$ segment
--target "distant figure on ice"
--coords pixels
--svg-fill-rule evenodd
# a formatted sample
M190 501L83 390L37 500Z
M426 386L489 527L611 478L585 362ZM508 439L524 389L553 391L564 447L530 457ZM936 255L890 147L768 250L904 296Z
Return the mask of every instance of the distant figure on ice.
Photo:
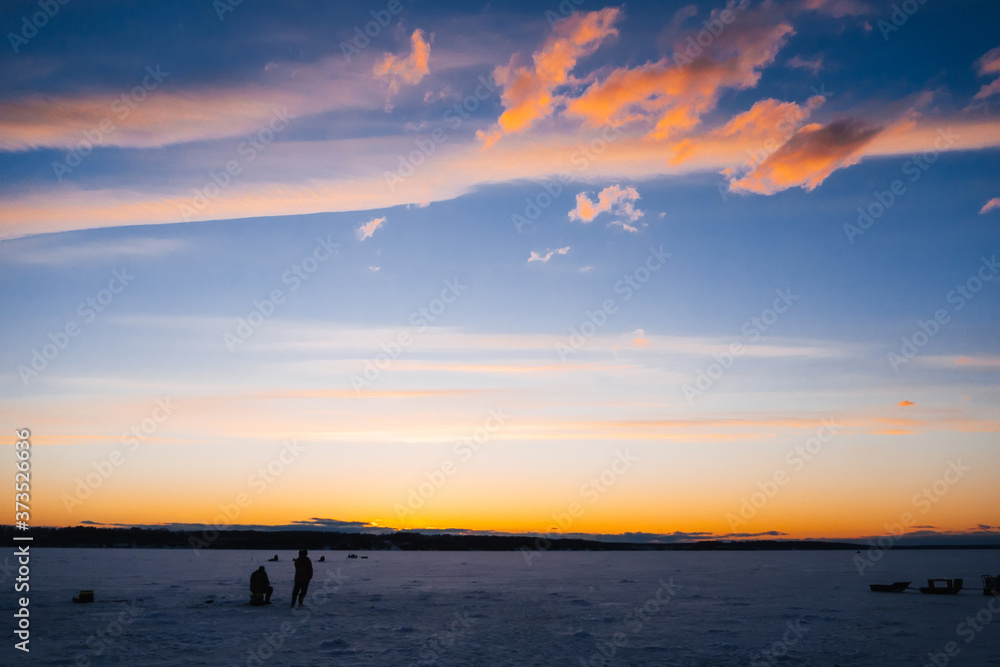
M276 554L271 558L267 560L270 562L278 562L279 558L277 554Z
M321 556L318 562L325 562L325 556Z
M260 566L257 570L252 573L250 577L250 581L251 601L253 602L255 596L264 596L262 604L270 604L270 599L273 592L273 588L270 584L269 579L264 566Z
M307 591L309 583L313 575L312 562L308 557L306 548L299 551L299 558L293 560L295 567L294 585L292 595L291 606L294 607L297 599L299 607L303 606L303 601Z

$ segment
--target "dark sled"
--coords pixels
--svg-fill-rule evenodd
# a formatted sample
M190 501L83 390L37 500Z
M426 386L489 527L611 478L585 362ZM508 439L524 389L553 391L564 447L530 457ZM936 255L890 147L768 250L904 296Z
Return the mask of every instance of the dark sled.
M891 593L900 593L906 590L909 586L910 582L895 582L891 584L870 584L870 588L872 592Z
M955 579L946 579L941 578L937 579L928 579L928 587L919 587L920 592L924 594L935 594L942 595L959 593L963 587L963 579L959 578ZM943 585L937 585L940 581Z

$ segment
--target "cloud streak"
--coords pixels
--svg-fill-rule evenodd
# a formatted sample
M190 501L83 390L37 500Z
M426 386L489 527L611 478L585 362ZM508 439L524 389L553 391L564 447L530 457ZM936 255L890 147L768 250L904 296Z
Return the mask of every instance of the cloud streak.
M404 57L387 53L374 65L373 72L376 77L387 81L390 99L398 93L402 85L414 85L418 83L429 74L430 42L423 32L418 29L412 33L410 42L412 51Z
M385 223L386 219L385 217L380 217L378 218L374 218L368 222L363 224L356 229L356 235L359 241L364 241L372 237L376 230Z

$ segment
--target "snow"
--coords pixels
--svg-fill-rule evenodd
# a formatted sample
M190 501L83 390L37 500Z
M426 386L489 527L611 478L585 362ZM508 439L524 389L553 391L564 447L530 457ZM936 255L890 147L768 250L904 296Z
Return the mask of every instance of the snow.
M31 657L13 649L13 638L5 649L5 664L58 665L481 665L815 665L819 666L912 665L1000 665L1000 599L981 596L980 574L1000 572L1000 550L890 551L859 576L852 552L532 552L530 565L522 552L361 552L369 558L347 559L344 551L311 551L315 572L304 610L289 609L295 550L279 552L280 563L265 562L274 552L113 549L31 549ZM922 586L928 577L964 577L967 590L956 596L869 593L868 584L907 580ZM263 563L275 588L273 604L261 608L247 605L249 574ZM70 599L82 589L95 590L94 604L74 604ZM14 593L3 596L3 612L13 630Z

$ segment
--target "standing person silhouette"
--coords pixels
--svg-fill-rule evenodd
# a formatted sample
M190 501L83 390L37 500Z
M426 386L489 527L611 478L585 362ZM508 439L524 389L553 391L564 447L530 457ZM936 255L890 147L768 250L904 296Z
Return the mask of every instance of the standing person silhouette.
M312 563L307 554L306 548L299 551L299 558L294 559L295 570L294 583L292 595L291 606L294 607L297 599L299 608L303 606L303 601L307 591L309 583L313 575Z

